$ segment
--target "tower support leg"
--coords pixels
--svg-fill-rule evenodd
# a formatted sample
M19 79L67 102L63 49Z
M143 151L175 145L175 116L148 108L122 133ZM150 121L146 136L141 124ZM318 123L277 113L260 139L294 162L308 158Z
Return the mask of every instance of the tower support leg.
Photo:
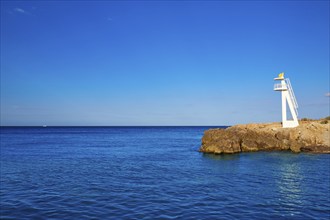
M297 116L293 106L293 104L289 94L288 91L282 91L282 124L283 128L297 127L299 124ZM287 106L286 104L287 102L292 116L293 120L288 120L287 117Z

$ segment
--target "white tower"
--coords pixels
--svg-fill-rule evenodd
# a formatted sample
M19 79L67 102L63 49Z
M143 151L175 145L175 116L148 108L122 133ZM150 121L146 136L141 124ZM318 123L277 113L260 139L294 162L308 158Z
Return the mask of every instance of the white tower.
M298 106L289 78L285 79L284 77L284 73L282 71L277 78L274 78L274 80L279 81L281 82L274 85L274 90L277 91L281 91L282 101L282 122L283 128L296 127L299 125L298 118L298 113L297 108L298 110ZM287 106L287 102L293 119L294 120L287 120Z

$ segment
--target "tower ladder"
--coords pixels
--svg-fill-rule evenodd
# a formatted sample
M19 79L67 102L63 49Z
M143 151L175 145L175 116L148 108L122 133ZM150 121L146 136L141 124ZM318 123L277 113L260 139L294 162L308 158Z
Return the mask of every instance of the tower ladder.
M289 78L287 78L285 79L287 86L288 92L291 100L293 104L296 115L297 117L298 115L298 106L297 101L295 97L295 95L292 88Z

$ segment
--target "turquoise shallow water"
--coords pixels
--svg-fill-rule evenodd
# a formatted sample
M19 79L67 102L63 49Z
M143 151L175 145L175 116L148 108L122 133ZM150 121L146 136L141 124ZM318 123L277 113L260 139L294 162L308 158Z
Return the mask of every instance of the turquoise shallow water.
M209 127L86 127L8 128L2 127L1 132L0 215L1 219L177 219L330 219L330 155L320 154L295 154L288 152L264 152L229 155L208 155L197 152L201 143L203 132Z

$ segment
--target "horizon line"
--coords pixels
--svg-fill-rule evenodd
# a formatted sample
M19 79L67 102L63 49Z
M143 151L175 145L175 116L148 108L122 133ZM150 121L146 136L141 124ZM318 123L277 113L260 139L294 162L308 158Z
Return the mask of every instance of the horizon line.
M228 127L233 125L52 125L48 126L38 125L0 125L0 127L35 127L39 128L60 127Z

